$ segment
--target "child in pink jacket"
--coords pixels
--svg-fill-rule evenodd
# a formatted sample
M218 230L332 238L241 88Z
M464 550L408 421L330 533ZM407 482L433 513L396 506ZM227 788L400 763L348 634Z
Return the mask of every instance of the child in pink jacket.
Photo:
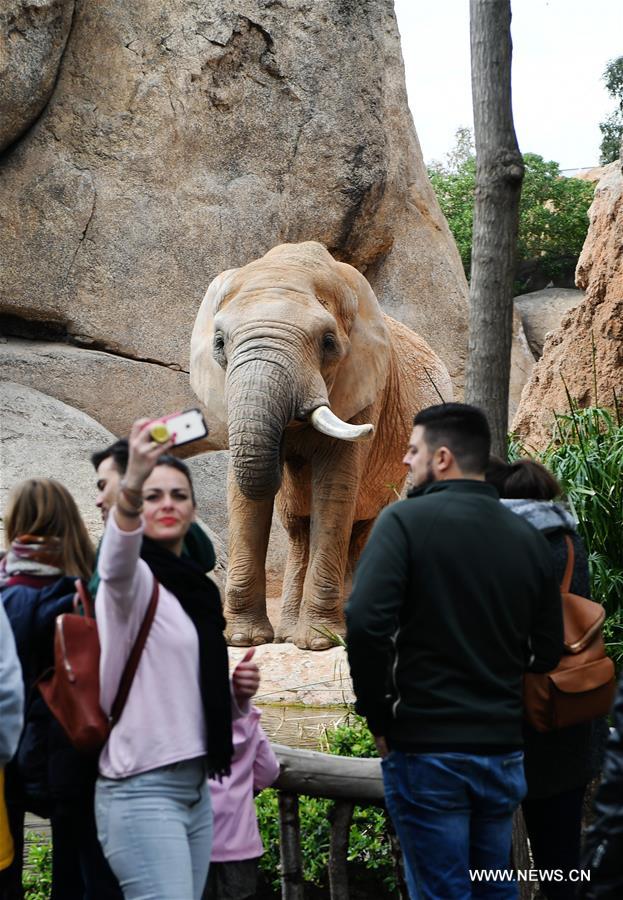
M233 722L233 737L234 755L231 767L231 774L220 782L213 780L209 781L213 812L213 840L209 874L202 900L246 900L255 896L257 884L258 862L263 850L255 812L254 793L273 784L279 773L279 763L260 724L260 710L252 706L249 714Z

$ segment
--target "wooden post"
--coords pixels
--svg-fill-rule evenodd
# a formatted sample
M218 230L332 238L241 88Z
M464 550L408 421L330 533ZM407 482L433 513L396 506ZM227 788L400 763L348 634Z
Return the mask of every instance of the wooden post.
M492 452L507 458L508 405L513 311L512 302L520 199L524 168L514 129L511 98L511 69L512 47L510 30L511 14L510 0L470 0L470 31L472 88L476 158L476 182L470 290L469 330L465 393L466 401L482 407L488 416L492 434Z
M330 814L330 819L332 824L331 833L328 871L329 875L330 893L331 900L348 900L348 885L347 862L350 829L355 805L353 801L336 801Z
M280 842L280 851L282 874L282 900L304 900L304 895L298 802L298 795L279 791Z

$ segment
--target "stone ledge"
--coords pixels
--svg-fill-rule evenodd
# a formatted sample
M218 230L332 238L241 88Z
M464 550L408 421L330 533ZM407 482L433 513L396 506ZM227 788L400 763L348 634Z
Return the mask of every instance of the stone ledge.
M353 703L354 697L346 653L344 647L335 647L325 651L309 651L301 650L292 644L266 644L257 647L255 657L261 673L261 684L256 700L261 704L275 704L282 703L290 705L300 704L313 707L336 706ZM248 648L228 647L232 669L244 655Z

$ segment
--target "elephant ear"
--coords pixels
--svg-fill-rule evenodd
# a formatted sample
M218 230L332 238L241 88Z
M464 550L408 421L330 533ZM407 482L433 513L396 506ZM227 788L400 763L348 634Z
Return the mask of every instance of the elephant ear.
M228 449L228 437L227 410L224 396L225 390L225 372L213 358L214 316L226 295L232 280L238 269L230 269L217 276L210 284L199 309L191 337L190 360L190 381L192 389L205 407L210 443L215 449Z
M329 395L331 410L346 422L373 403L382 391L387 380L391 348L389 335L384 316L376 297L365 277L350 265L336 262L337 275L345 283L344 287L351 296L351 302L345 305L348 310L344 323L350 342L349 352L341 363Z

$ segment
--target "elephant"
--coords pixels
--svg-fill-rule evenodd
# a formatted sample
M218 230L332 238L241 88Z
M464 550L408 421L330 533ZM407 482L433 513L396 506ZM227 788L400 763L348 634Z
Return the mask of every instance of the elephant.
M378 512L398 495L406 474L402 459L417 410L452 397L452 385L444 364L419 335L383 313L367 279L352 266L335 260L323 245L310 241L276 246L259 259L218 275L211 283L200 306L192 334L190 376L192 388L205 407L213 441L230 450L227 491L230 539L225 606L228 639L231 645L246 646L270 642L291 642L303 649L321 650L331 646L343 631L343 597L347 574L352 572ZM281 604L281 620L275 635L266 613L265 562L275 498L289 540Z

